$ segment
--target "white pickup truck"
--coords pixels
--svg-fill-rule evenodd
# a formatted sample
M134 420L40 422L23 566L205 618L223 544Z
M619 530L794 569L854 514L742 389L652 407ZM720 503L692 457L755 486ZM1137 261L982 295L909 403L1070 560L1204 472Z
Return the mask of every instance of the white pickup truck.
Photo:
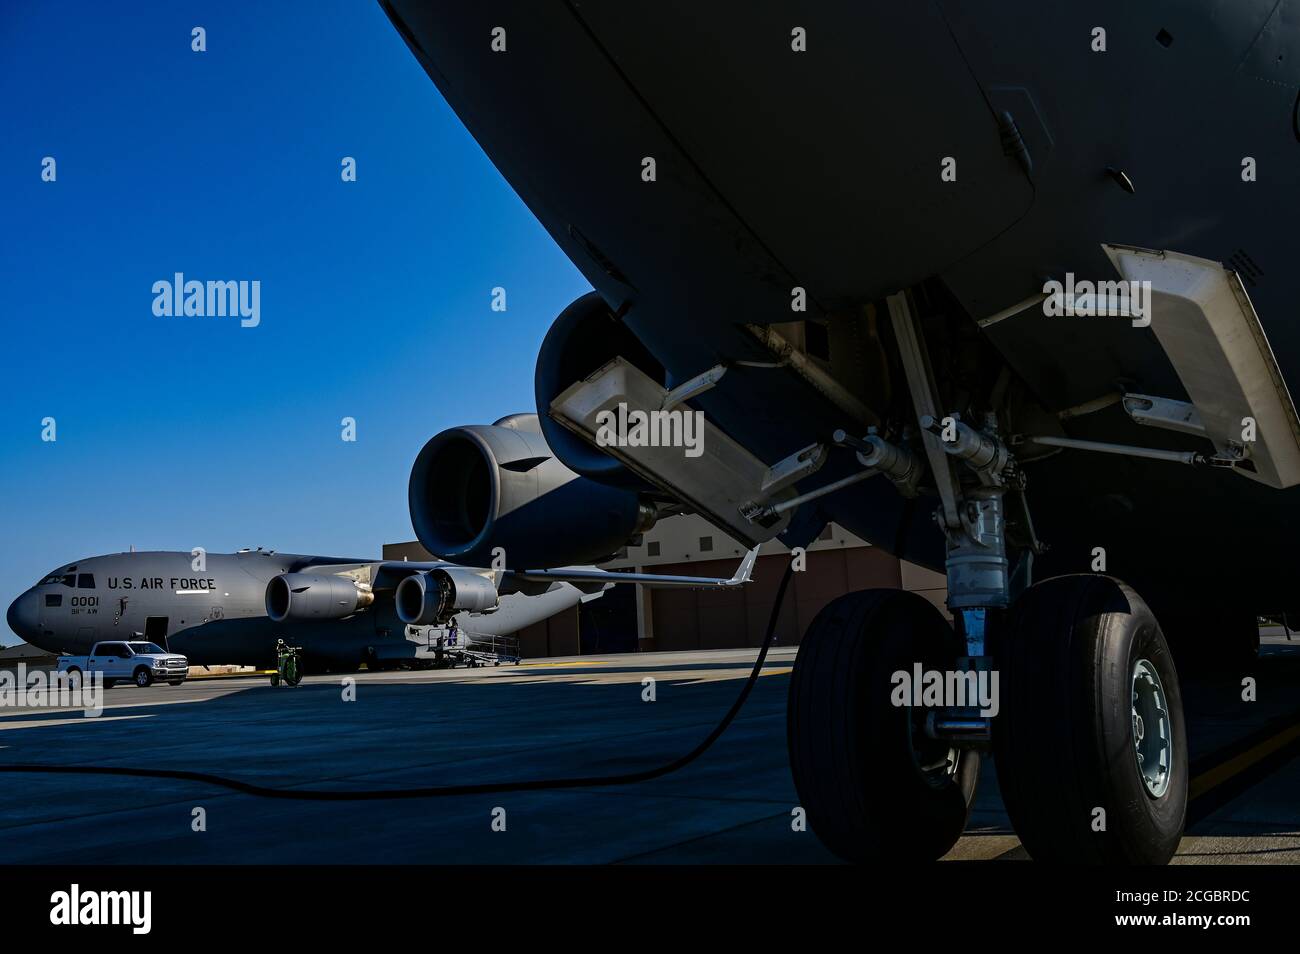
M140 687L146 687L157 681L164 681L175 687L183 683L188 673L188 663L185 656L169 653L154 643L146 641L97 642L92 648L89 656L59 656L58 671L82 676L96 672L102 673L104 687L108 688L120 681L130 681Z

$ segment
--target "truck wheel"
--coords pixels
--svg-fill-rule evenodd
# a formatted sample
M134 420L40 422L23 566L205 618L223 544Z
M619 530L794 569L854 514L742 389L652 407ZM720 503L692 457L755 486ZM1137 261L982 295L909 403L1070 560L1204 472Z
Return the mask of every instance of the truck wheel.
M1085 574L1050 578L1027 589L1013 605L1011 616L992 648L1002 674L1001 711L994 719L993 746L1001 792L1015 832L1035 860L1059 863L1166 864L1175 853L1184 827L1189 763L1178 676L1156 617L1137 593L1115 578Z
M150 686L154 680L151 672L148 668L141 666L134 671L133 678L135 685L142 688Z
M104 678L103 683L103 689L106 690L113 688L116 684L116 680Z
M911 671L917 662L928 670L950 670L965 648L936 607L918 595L906 591L879 589L850 593L831 602L816 616L800 643L789 688L787 732L792 776L809 825L828 849L849 862L930 862L944 855L962 835L978 781L980 758L976 751L956 749L926 737L923 726L928 710L892 704L893 673Z

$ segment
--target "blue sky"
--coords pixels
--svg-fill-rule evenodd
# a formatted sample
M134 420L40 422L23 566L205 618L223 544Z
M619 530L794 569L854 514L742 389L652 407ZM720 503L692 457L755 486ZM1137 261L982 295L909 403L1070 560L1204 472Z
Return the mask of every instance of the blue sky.
M57 564L129 548L230 550L257 545L300 552L379 556L381 543L413 537L405 504L409 467L422 443L445 427L532 409L533 360L549 322L587 286L469 136L374 3L352 0L244 4L167 2L115 5L48 1L0 3L0 272L3 276L5 348L0 360L0 608ZM191 279L261 281L261 324L245 329L233 318L155 317L151 287L179 271ZM340 181L342 157L357 159L357 182ZM207 52L191 51L192 27L207 29ZM508 311L491 311L492 287L506 288ZM356 443L339 438L345 415L357 420ZM57 182L40 181L45 156L57 161ZM45 417L56 419L57 441L41 441Z

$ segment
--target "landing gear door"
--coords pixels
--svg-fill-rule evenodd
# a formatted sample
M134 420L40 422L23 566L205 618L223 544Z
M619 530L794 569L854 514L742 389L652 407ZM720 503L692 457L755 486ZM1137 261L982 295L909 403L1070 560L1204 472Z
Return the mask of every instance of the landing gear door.
M747 519L741 509L755 498L764 498L770 468L686 404L664 409L669 392L620 356L558 395L549 408L551 416L559 423L626 465L630 470L692 508L749 548L776 537L790 523L789 511L760 522ZM794 490L786 489L769 497L771 501L794 497Z
M1150 327L1174 368L1219 455L1237 460L1235 472L1281 490L1300 483L1300 420L1261 323L1238 275L1221 263L1172 252L1108 245L1103 248L1125 281L1150 283Z

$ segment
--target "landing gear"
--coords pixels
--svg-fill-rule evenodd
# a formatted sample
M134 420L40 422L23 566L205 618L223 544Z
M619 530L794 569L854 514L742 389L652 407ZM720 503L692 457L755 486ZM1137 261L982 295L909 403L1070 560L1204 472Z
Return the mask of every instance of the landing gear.
M912 673L915 663L927 670L944 669L963 651L960 641L934 605L912 593L894 590L869 590L841 596L822 610L804 635L792 674L788 706L788 747L795 785L812 830L831 851L848 861L931 861L945 854L960 837L968 817L979 775L980 755L928 737L925 726L928 710L892 703L894 673Z
M927 861L943 855L962 834L977 783L980 753L992 747L1007 812L1027 851L1038 861L1160 865L1173 857L1184 827L1188 780L1187 749L1177 672L1155 616L1139 596L1118 580L1096 575L1064 576L1032 585L1034 557L1046 549L1036 537L1025 494L1026 478L1002 433L998 406L965 407L969 423L956 410L943 417L920 322L906 293L887 301L920 433L896 421L859 439L837 430L834 443L855 450L862 468L887 475L905 495L916 496L923 452L938 499L934 520L946 539L947 600L955 630L924 599L904 592L864 591L835 600L819 614L802 641L791 680L787 737L794 781L811 826L830 850L848 860ZM942 687L932 698L894 693L896 678L911 672Z
M1118 580L1092 574L1051 578L1028 589L1014 605L1009 622L994 644L1002 675L1002 706L994 722L993 745L1001 792L1016 833L1033 859L1072 863L1165 864L1173 855L1183 831L1187 797L1188 758L1179 684L1173 661L1155 617L1137 594Z

